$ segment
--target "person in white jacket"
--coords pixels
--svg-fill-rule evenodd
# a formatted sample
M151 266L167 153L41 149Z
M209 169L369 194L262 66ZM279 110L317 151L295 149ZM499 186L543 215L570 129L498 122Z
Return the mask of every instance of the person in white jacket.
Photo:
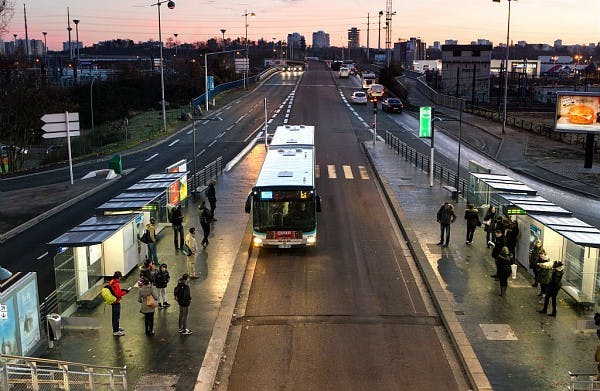
M186 235L185 239L185 243L191 251L190 255L187 256L187 267L189 278L193 279L197 279L198 277L196 274L196 256L198 251L197 242L194 236L195 234L195 228L190 226L189 231Z

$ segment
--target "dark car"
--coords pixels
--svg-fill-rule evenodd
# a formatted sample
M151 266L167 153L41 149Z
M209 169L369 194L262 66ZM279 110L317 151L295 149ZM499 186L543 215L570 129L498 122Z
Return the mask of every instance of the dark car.
M391 112L402 113L403 107L403 105L400 99L396 98L386 98L382 103L382 110L387 112Z

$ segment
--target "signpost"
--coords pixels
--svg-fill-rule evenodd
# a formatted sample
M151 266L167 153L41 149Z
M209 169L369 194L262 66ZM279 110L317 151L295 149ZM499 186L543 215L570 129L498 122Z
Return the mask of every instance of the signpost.
M46 132L41 136L46 139L67 137L70 177L71 184L74 184L73 179L72 158L70 137L80 136L79 117L79 113L74 113L64 112L66 113L46 114L40 118L46 124L41 128Z

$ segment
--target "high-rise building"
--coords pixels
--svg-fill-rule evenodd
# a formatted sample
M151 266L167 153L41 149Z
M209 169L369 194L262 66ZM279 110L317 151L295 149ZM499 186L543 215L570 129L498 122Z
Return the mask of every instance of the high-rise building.
M433 49L437 50L441 50L441 46L440 41L434 41L433 44Z
M426 43L419 38L411 37L408 41L396 42L393 49L394 51L393 57L395 62L399 62L407 69L412 69L413 63L414 61L425 60L426 58Z
M304 36L296 32L287 35L287 58L292 59L301 58L300 52L303 52L306 48L306 42Z
M313 48L326 48L330 47L330 35L321 30L312 33L312 44Z
M355 27L353 27L348 30L348 48L351 49L355 49L360 47L360 35L359 37L360 30Z

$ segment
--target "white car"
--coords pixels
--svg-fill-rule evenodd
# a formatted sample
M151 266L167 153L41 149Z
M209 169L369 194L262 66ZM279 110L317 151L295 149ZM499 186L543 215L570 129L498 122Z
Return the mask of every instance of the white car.
M365 92L361 91L354 91L351 97L351 102L355 104L367 104L367 95Z

